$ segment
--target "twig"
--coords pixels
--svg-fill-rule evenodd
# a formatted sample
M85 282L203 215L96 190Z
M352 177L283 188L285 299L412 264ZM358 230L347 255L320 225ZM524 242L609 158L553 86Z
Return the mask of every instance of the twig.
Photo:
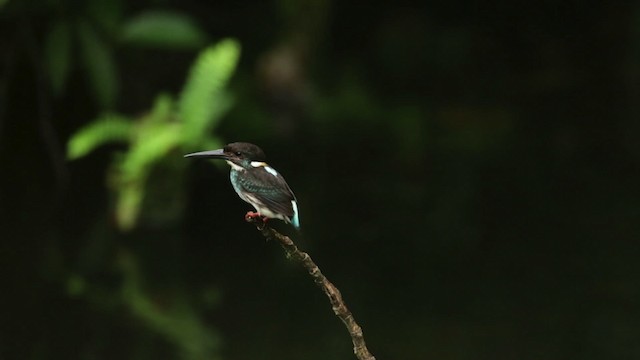
M329 299L333 310L336 315L345 325L351 337L353 343L355 356L360 360L375 360L375 358L369 351L366 346L361 327L357 323L343 300L340 292L321 272L319 268L307 253L300 251L290 238L265 225L261 218L247 215L244 219L248 222L255 225L265 238L278 241L286 253L287 258L292 259L300 263L304 266L315 282L323 291Z

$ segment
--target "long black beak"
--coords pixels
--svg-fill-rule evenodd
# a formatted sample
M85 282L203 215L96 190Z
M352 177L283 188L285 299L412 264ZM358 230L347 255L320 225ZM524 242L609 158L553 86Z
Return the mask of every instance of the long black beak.
M204 158L219 159L223 159L228 160L229 157L225 154L223 149L216 149L218 150L203 151L201 152L191 153L184 156L186 158L192 157L195 158Z

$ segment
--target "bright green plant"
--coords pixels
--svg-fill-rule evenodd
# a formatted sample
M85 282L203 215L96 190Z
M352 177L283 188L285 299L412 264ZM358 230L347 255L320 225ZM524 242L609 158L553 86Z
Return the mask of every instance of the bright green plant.
M115 155L108 177L108 183L115 195L115 213L118 227L123 230L130 230L135 226L141 212L143 201L148 188L154 185L149 181L151 173L160 169L172 172L172 179L180 179L184 169L183 162L176 161L186 152L206 148L219 147L222 142L211 133L234 102L226 89L227 84L235 69L239 58L240 46L235 40L225 39L201 52L192 67L188 78L178 99L174 100L171 96L164 94L158 96L149 112L136 118L114 113L104 114L75 133L68 142L67 153L69 159L75 159L85 156L98 147L107 143L128 143L128 148L123 152ZM173 191L179 191L179 187L172 187Z

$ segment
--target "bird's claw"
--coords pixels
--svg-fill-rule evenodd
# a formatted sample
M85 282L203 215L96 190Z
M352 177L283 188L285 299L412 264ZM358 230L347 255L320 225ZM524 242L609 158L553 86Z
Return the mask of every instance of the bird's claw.
M248 212L247 212L245 216L245 220L248 221L255 222L256 219L260 219L262 223L262 224L257 227L261 230L266 226L266 225L268 218L256 212L250 211Z

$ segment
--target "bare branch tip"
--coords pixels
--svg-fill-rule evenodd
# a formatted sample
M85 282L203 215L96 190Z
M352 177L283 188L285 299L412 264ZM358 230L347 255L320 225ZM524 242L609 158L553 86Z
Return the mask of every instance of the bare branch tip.
M257 228L267 240L272 239L278 241L285 252L286 257L300 263L312 277L314 282L320 287L327 296L337 317L341 320L347 328L354 347L354 353L359 360L375 360L375 358L368 350L365 343L362 329L356 322L348 308L344 302L342 295L336 286L331 283L322 273L320 269L306 252L300 251L296 246L292 239L267 226L265 218L249 211L245 216L245 221L256 226Z

